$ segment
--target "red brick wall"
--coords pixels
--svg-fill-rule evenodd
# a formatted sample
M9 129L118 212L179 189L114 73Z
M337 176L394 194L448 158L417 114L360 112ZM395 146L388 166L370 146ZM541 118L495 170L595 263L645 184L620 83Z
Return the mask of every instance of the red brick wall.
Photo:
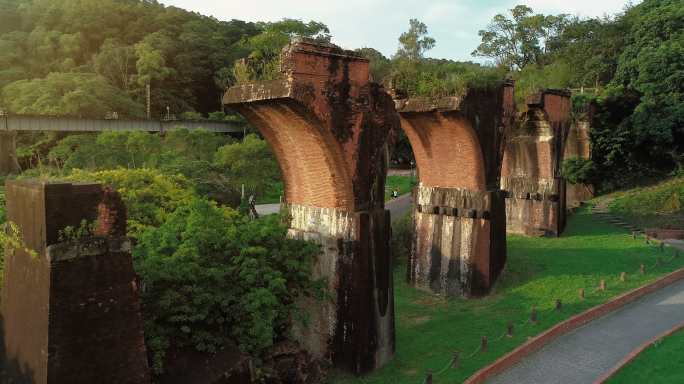
M149 379L137 290L135 284L129 245L121 239L115 240L102 238L69 244L59 244L59 231L68 226L78 226L83 219L91 221L97 218L98 206L102 201L103 193L100 185L49 184L33 181L9 181L6 188L8 218L21 228L23 241L38 254L36 258L21 250L6 254L0 311L2 315L6 359L24 371L9 371L10 377L23 378L28 374L34 383L149 383ZM122 211L115 215L111 210L109 217L113 219L126 212ZM111 200L116 200L110 191Z
M419 114L403 114L401 119L402 127L410 141L419 171L420 182L426 186L452 188L461 188L476 191L482 191L486 190L484 162L481 146L473 129L465 118L451 114L437 113L421 113Z

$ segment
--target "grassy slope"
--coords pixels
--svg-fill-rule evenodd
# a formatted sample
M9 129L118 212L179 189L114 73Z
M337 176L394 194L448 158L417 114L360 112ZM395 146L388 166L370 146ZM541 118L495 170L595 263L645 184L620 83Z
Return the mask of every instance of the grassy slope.
M648 348L626 367L619 371L617 375L610 379L607 383L616 384L640 384L653 382L654 378L657 378L657 382L663 384L679 384L684 383L684 349L684 331L679 331Z
M641 263L651 266L660 253L654 247L645 245L644 240L634 240L627 234L609 225L598 222L586 210L581 210L570 219L566 233L560 238L528 238L509 235L508 244L509 257L507 267L493 294L487 298L470 300L456 299L448 301L413 289L405 283L405 265L401 265L395 270L396 336L397 349L395 359L377 372L363 378L354 378L338 373L331 380L332 384L371 383L413 384L420 383L428 369L436 373L434 383L453 383L462 381L476 371L524 342L528 336L532 336L571 316L654 279L658 276L684 266L683 256L656 269L648 269L645 276L636 274ZM490 338L489 351L466 359L477 347L483 334ZM443 370L457 349L463 357L460 368ZM525 324L532 306L538 307L540 321L538 325ZM498 339L504 332L509 321L515 322L515 337ZM608 288L606 292L595 292L601 278L606 278ZM563 310L559 313L552 311L556 297L563 301ZM587 298L582 302L577 295L580 288L585 288ZM619 275L623 271L628 273L627 283L619 283Z
M611 211L642 227L657 227L670 226L684 229L684 177L676 177L648 187L641 187L615 193L607 196L614 199L608 207Z

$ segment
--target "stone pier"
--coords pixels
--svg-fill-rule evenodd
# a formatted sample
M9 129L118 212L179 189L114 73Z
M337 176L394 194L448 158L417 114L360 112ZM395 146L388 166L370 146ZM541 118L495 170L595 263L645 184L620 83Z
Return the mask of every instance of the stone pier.
M22 249L6 250L1 304L2 324L5 351L3 358L4 371L13 382L44 384L120 384L149 384L150 380L137 287L131 259L131 244L125 236L125 209L118 195L95 184L48 183L37 181L9 181L6 186L7 218L19 226L24 243L36 254L31 254ZM100 223L95 237L61 241L59 233L67 226L78 227L83 219Z
M462 97L396 99L396 108L401 117L401 124L409 139L417 162L420 183L414 192L414 213L415 235L408 270L409 281L416 287L447 296L474 296L486 294L504 266L506 258L506 231L504 195L499 186L504 139L513 122L515 111L513 96L513 84L507 82L490 89L471 89Z
M506 191L506 215L508 232L536 236L548 235L557 236L561 234L565 226L566 218L566 183L560 174L564 152L564 144L569 131L571 106L570 93L566 91L546 89L527 99L527 110L521 117L507 141L501 176L501 188Z
M224 97L224 103L241 114L262 133L276 155L285 181L285 199L290 215L290 236L312 240L322 245L322 252L315 265L315 278L327 279L329 295L324 300L301 299L310 317L306 326L298 326L295 331L301 343L316 357L329 359L338 367L356 374L372 371L392 358L394 351L394 318L389 213L384 209L385 147L390 130L398 128L399 123L392 100L379 85L369 82L369 61L333 45L300 40L283 49L281 68L282 79L239 85L228 90Z
M592 118L592 107L588 105L584 112L574 118L571 123L568 135L565 142L564 156L564 160L572 158L591 159L591 149L590 130ZM569 209L577 207L583 202L594 198L594 189L593 185L585 184L572 184L568 182L566 188L566 207Z

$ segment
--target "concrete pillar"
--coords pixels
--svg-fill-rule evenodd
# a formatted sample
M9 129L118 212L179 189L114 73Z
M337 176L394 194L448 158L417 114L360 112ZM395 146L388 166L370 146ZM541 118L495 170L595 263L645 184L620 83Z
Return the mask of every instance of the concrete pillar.
M20 249L5 253L4 276L0 309L5 350L2 359L5 373L15 382L28 382L40 384L58 384L115 383L146 384L150 382L138 294L132 264L130 242L118 231L125 216L122 203L96 184L77 185L67 184L51 184L35 181L9 181L6 186L7 218L18 225L26 246L36 252L35 257ZM101 237L59 243L59 231L68 226L78 226L82 219L101 221Z
M282 79L241 85L228 89L223 102L241 114L262 133L276 154L285 182L285 199L290 215L290 236L315 241L322 245L322 252L315 265L314 277L327 279L329 296L321 300L301 298L310 318L306 326L297 326L295 332L302 344L317 358L330 358L336 366L357 374L371 371L387 362L394 354L394 320L389 213L384 208L384 187L386 171L384 149L389 131L399 125L392 100L379 85L369 82L369 61L333 45L300 40L285 48L282 57Z
M506 239L504 195L499 188L499 181L505 133L510 129L514 115L513 84L506 82L497 87L488 89L469 89L463 97L396 99L396 107L401 117L401 124L411 143L419 171L419 186L415 189L414 214L415 234L408 272L410 282L416 287L447 296L473 296L487 293L503 267L506 259Z
M502 171L501 188L507 192L506 205L507 228L509 233L515 233L536 236L546 235L557 236L561 234L565 226L566 216L566 183L561 174L565 140L569 133L571 104L569 92L561 90L552 90L546 89L527 99L527 111L523 113L514 130L507 140Z
M0 175L16 174L16 173L20 172L20 167L17 160L16 151L16 140L17 132L14 131L0 130Z

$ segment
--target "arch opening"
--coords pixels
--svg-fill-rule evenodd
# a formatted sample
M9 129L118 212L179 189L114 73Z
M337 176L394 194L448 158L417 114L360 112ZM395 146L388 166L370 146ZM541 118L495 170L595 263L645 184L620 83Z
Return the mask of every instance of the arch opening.
M486 191L485 163L478 137L471 125L465 118L455 113L436 112L431 114L419 113L406 113L401 116L402 126L409 140L416 159L419 175L419 180L422 185L431 187L454 188L481 191Z
M341 151L334 138L323 129L317 119L304 111L302 107L291 101L271 101L250 103L238 108L239 112L252 122L267 141L274 152L283 176L285 200L288 204L295 204L320 208L332 208L353 211L354 201L352 182Z

